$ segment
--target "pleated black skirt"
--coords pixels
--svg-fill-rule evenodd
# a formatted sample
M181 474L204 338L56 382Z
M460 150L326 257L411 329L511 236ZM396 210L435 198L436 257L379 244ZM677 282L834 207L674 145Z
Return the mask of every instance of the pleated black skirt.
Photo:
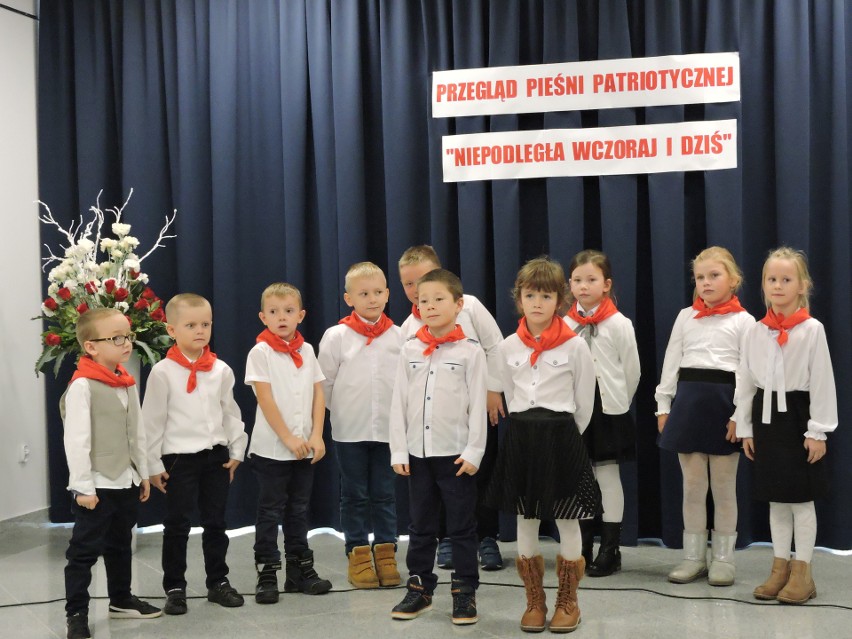
M613 461L619 463L636 459L636 429L634 419L629 412L621 414L604 414L599 390L596 386L594 408L590 423L582 435L590 460L594 462Z

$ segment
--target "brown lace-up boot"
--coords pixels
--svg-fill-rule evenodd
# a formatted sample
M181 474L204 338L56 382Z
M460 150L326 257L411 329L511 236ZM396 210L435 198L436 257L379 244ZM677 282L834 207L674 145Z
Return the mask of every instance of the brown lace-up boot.
M527 601L527 607L522 617L520 627L524 632L541 632L545 629L547 610L545 599L545 592L543 587L544 561L542 555L536 555L529 558L523 556L516 558L517 571L525 586Z
M558 554L557 559L557 568L558 586L556 606L550 625L550 631L554 633L566 633L574 631L581 621L581 615L578 603L578 585L585 572L585 561L581 556L578 560L568 561Z

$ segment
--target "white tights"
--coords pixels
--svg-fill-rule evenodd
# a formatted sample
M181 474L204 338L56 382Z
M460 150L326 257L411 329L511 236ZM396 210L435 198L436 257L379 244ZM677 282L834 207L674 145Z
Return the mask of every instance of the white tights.
M788 503L770 502L769 519L774 556L785 560L790 559L793 537L796 543L796 559L809 563L812 558L816 537L817 523L814 501L800 503Z
M721 534L735 534L737 522L736 478L739 454L723 455L709 455L701 453L678 453L683 476L683 508L684 530L691 533L698 533L707 529L707 517L706 500L708 485L712 492L715 516L714 529Z
M601 491L603 511L602 521L612 523L619 523L623 521L624 503L624 495L620 476L619 465L615 462L603 462L594 466L593 470Z
M556 524L560 537L560 553L564 559L571 561L580 559L582 543L578 519L557 519ZM539 545L539 533L540 519L526 519L522 516L517 516L517 551L520 556L529 558L540 554Z

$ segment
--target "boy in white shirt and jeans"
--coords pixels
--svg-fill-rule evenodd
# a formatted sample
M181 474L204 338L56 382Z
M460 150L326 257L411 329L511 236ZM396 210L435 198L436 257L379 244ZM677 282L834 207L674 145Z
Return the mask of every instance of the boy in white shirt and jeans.
M167 597L164 613L178 615L187 613L186 588L187 543L191 525L190 517L197 506L203 531L202 541L209 601L228 607L242 607L244 599L229 583L226 557L229 541L226 532L225 514L229 487L237 467L244 458L247 440L241 415L233 396L234 374L231 368L216 357L209 347L212 329L212 309L205 297L185 292L173 297L166 306L167 332L176 341L165 357L153 367L148 378L143 408L148 444L148 462L151 484L166 495L167 512L164 521L162 556L163 587Z

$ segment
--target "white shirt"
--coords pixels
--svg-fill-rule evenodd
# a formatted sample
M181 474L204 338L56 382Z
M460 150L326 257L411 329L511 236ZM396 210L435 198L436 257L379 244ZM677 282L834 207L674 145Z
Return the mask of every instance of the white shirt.
M240 410L233 397L235 378L232 368L217 358L211 371L196 371L197 386L191 394L186 391L190 370L170 359L164 359L153 366L147 380L146 390L142 408L145 424L148 447L148 468L152 475L162 473L165 469L162 462L162 455L192 453L211 449L216 445L228 446L230 458L241 462L244 458L248 438L241 417Z
M457 324L461 325L466 337L476 340L484 351L486 355L488 375L487 386L488 391L500 392L499 371L496 352L499 345L503 339L499 326L491 314L475 296L465 294L463 307L456 320ZM403 341L413 336L425 324L411 313L401 326Z
M525 345L516 333L503 340L499 350L502 383L509 413L519 413L534 408L544 408L559 412L572 413L579 432L583 432L588 425L594 407L595 373L594 363L588 347L582 337L575 337L552 349L542 352L534 365L529 364L533 349Z
M367 338L345 325L339 324L327 329L319 345L318 363L326 380L323 384L326 404L329 408L333 440L344 442L366 441L389 442L389 416L396 370L401 344L401 329L394 325L367 345Z
M675 396L680 368L712 369L733 372L738 368L746 334L755 322L755 318L745 311L704 317L700 319L693 319L699 313L690 306L680 312L675 321L665 354L660 382L656 389L657 414L668 414ZM735 389L734 404L738 404L738 395Z
M422 355L427 345L413 336L404 343L399 357L391 409L390 434L391 464L409 464L409 455L421 458L427 457L458 455L478 468L484 454L486 442L486 360L483 350L475 340L469 339L441 344L428 356Z
M270 383L274 400L289 431L294 435L309 440L313 430L312 412L313 408L314 384L324 380L311 345L305 342L298 351L303 359L303 365L298 369L290 355L276 351L264 341L255 345L248 354L246 369L245 383L253 386L253 382ZM282 461L293 461L298 459L284 444L269 424L258 405L249 452L250 456L256 454L270 459ZM314 456L312 451L307 458Z
M69 483L66 489L85 495L95 495L96 488L109 489L124 489L140 483L143 478L130 466L116 479L112 480L92 469L91 462L91 392L88 378L79 378L70 384L65 395L64 445L69 471ZM141 461L146 459L145 427L138 401L136 406L130 406L129 410L134 410L138 413L137 456ZM127 387L115 387L114 391L124 407L128 409L129 395ZM147 468L140 468L140 472L145 473L144 479L148 479Z
M618 311L596 325L598 331L591 339L591 352L601 397L602 408L605 414L618 415L628 412L640 379L640 363L634 329L631 321ZM566 315L565 320L574 331L578 330L580 324ZM596 312L597 306L589 312Z
M810 318L788 330L788 340L782 348L777 341L778 331L758 322L749 331L737 377L741 400L737 407L737 437L753 437L752 401L758 387L764 390L763 413L760 417L762 423L770 423L772 393L777 394L778 411L786 412L786 391L808 391L810 395L810 415L805 436L817 440L826 440L826 433L834 431L838 424L837 399L834 377L824 327L818 320Z

